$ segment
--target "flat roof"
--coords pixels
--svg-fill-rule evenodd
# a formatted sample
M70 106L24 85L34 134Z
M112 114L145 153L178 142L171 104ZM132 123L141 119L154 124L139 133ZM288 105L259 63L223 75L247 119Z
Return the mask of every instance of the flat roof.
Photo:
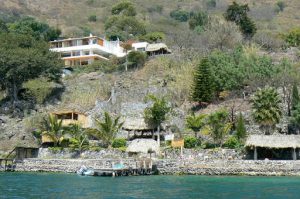
M97 36L90 36L86 37L72 38L62 39L58 40L50 41L50 43L54 43L66 41L79 40L85 39L96 38L104 40L104 39Z

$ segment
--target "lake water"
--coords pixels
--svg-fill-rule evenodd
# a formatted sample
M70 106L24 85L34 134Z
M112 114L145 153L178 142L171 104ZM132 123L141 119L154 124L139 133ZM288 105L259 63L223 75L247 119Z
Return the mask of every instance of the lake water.
M114 178L110 177L84 177L71 174L35 173L0 173L0 198L18 199L53 198L57 199L82 198L100 198L114 199L118 198L159 199L177 199L185 198L189 199L214 198L226 198L230 199L239 198L263 198L268 199L285 198L300 198L300 177L239 177L217 176L155 176L121 177Z

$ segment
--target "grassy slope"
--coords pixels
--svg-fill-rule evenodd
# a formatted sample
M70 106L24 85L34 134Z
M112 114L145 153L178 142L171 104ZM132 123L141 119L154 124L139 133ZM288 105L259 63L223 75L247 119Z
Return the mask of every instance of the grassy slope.
M118 1L102 0L51 0L50 4L48 0L9 0L0 0L1 7L0 10L4 10L11 13L21 13L24 15L30 15L38 18L62 29L65 35L72 36L82 34L81 26L91 30L94 34L104 34L103 25L106 18L110 13L111 6ZM296 0L284 0L287 6L284 11L278 14L274 14L273 11L277 0L237 0L238 2L243 3L247 2L252 10L252 15L256 20L260 29L265 29L278 32L285 31L298 24L300 24L300 1ZM205 9L207 0L163 0L159 1L155 0L134 0L137 6L139 13L139 17L148 23L153 25L153 30L167 30L170 26L169 15L170 11L180 7L186 10L194 10ZM218 14L222 14L231 0L217 0L217 8L209 11ZM154 7L158 5L163 6L163 11L161 14L148 12L148 8ZM98 20L97 22L93 23L88 22L88 17L91 15L96 15ZM185 27L179 26L180 29Z

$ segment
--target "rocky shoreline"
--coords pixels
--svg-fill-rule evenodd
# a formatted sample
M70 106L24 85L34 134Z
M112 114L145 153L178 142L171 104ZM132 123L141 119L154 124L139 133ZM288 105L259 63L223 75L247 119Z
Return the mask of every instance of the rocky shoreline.
M260 160L256 161L252 160L228 160L206 161L199 161L193 160L185 161L178 159L158 159L153 161L153 164L156 165L158 173L161 175L237 175L260 176L300 176L300 161L280 161ZM97 169L107 167L113 163L121 162L126 165L133 167L137 164L135 159L107 159L103 160L97 159L26 159L16 165L16 171L21 172L56 172L75 173L80 166L85 165Z

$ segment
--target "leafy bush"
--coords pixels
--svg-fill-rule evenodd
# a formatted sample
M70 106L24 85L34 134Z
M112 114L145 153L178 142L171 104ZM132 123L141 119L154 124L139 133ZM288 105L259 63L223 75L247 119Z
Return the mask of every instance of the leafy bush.
M91 22L96 22L97 20L97 16L95 15L91 15L88 17L88 21Z
M235 136L231 136L225 141L224 146L225 147L232 149L235 149L240 147L241 145L241 144Z
M276 4L276 11L281 11L282 12L286 6L285 2L281 1L278 1Z
M133 68L134 67L141 67L145 64L147 57L147 56L144 52L136 51L131 51L128 55L129 66Z
M189 21L189 25L190 29L194 30L197 27L202 27L200 28L204 29L202 28L208 24L208 14L204 12L200 11L199 12L194 14L193 12L192 16Z
M300 46L300 28L295 28L291 30L287 33L289 34L284 35L285 41L291 46Z
M149 32L151 33L147 33L146 35L140 37L140 38L142 41L146 41L150 43L156 42L164 40L165 36L165 34L161 32Z
M184 140L184 147L189 149L194 148L201 145L201 143L197 138L193 137L185 137Z
M59 153L64 149L61 147L50 147L48 148L52 153L57 154L55 153Z
M90 146L89 149L91 151L99 152L102 148L98 146Z
M170 12L170 16L174 19L181 22L185 22L188 21L189 17L190 17L190 13L188 11L180 10L174 10Z
M112 143L112 147L115 148L126 147L126 139L114 139Z
M26 92L26 97L32 97L38 104L42 104L46 102L46 101L50 96L55 88L55 83L50 81L46 78L38 78L36 79L30 80L26 82L23 86L27 91Z

